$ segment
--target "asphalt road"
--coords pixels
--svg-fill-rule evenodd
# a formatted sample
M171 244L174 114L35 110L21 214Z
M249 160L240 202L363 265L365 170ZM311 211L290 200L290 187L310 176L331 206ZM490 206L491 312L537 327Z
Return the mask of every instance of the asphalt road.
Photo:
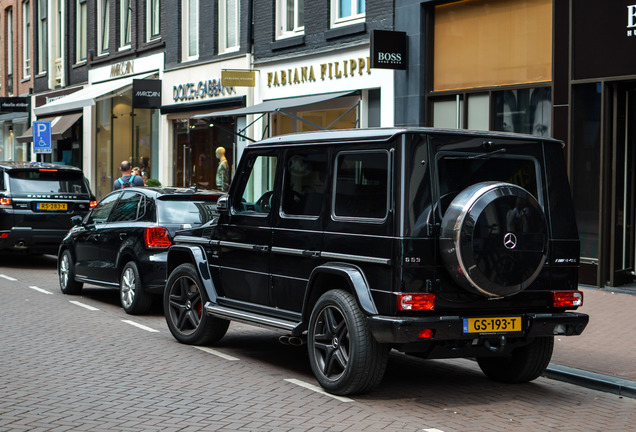
M86 286L81 296L65 296L59 291L54 256L0 255L0 431L58 431L77 430L106 431L439 431L636 431L636 400L544 378L522 385L503 385L487 380L472 360L421 360L393 353L383 382L373 393L341 399L319 392L309 366L305 347L279 345L277 333L233 322L226 337L214 347L194 347L178 344L169 333L159 306L147 316L128 316L119 305L115 290Z

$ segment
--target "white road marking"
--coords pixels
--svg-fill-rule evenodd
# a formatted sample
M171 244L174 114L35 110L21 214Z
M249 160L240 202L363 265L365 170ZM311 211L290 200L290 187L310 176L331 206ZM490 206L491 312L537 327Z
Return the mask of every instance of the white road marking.
M322 388L312 384L306 383L300 380L294 379L285 379L284 381L303 387L310 390L330 397L343 402L354 402L354 400L349 398L344 397L331 394L323 390Z
M53 293L46 290L38 287L36 286L30 286L28 287L39 292L46 294L52 295Z
M84 308L93 311L97 311L100 309L82 303L78 301L69 301L70 303Z
M11 277L3 274L0 274L0 277L10 281L17 281L17 279Z
M154 329L135 322L134 321L126 320L122 320L122 322L126 323L146 331L151 332L159 332L159 330Z
M445 432L443 431L438 429L432 428L428 429L423 429L422 432Z
M240 359L223 353L213 349L207 347L197 346L192 346L195 348L205 352L219 357L227 360L234 361L239 361Z

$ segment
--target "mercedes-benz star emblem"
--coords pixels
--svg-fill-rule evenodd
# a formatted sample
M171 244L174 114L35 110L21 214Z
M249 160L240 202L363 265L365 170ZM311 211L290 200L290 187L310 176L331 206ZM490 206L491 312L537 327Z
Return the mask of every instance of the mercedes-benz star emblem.
M514 249L517 245L517 237L512 233L508 233L504 235L504 240L503 242L505 247L510 250Z

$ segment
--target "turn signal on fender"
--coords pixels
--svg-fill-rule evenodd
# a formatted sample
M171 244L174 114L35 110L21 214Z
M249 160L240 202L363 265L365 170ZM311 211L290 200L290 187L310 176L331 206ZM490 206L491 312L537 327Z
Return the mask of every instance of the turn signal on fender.
M583 305L583 293L580 291L552 291L553 302L553 307L560 308L566 308L579 307Z
M405 311L432 311L435 307L435 294L425 293L401 293L397 295L397 302L398 310Z

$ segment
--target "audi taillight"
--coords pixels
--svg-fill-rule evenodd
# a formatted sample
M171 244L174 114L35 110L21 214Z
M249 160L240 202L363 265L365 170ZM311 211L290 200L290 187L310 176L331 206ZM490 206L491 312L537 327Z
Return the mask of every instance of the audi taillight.
M89 204L90 208L96 207L95 206L97 205L97 201L96 200L92 200L92 202L91 200Z
M163 227L147 227L145 230L145 247L148 249L163 249L168 248L172 244L171 239L169 233L167 229Z
M432 311L435 307L435 294L425 293L401 293L397 295L397 304L398 310L405 311Z
M553 307L558 308L568 308L579 307L583 305L583 293L580 291L552 291L552 301Z

